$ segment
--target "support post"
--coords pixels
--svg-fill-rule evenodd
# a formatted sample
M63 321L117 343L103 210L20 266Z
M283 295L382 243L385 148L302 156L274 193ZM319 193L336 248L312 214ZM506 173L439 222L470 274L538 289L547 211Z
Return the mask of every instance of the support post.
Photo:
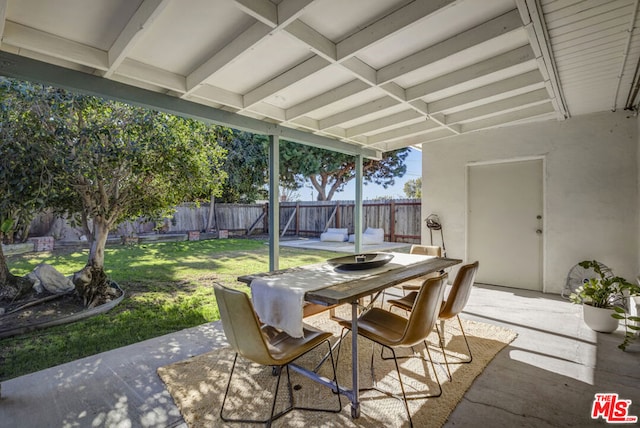
M280 212L279 205L279 137L276 135L270 135L269 138L269 228L269 271L274 271L279 269L279 216Z
M356 155L356 175L355 196L354 219L355 249L356 254L362 252L362 225L363 203L363 155Z

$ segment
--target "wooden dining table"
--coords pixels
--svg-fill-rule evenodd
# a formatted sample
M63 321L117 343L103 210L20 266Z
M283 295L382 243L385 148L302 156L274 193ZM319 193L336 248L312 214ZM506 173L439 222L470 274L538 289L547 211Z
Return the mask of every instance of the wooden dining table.
M339 387L339 392L347 397L351 403L351 418L358 418L360 414L358 367L358 318L361 299L368 296L374 296L386 289L410 280L435 272L442 271L462 262L462 260L442 257L422 256L410 265L390 264L389 269L382 272L373 268L370 275L362 274L355 279L346 272L343 280L336 282L333 274L331 285L306 292L304 296L304 301L329 307L337 305L351 304L352 353L351 357L352 369L352 385L351 389ZM297 278L306 269L318 269L318 264L294 268L240 276L237 280L250 285L256 279L262 279L277 276L280 283L286 284L287 276L295 274ZM332 381L321 377L309 370L293 364L293 369L315 380L332 388L336 388ZM340 269L334 270L339 273Z

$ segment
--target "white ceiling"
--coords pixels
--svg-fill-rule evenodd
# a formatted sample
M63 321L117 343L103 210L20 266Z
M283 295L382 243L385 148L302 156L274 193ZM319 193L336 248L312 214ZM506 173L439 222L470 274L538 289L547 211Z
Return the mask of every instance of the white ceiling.
M635 31L638 0L223 0L0 0L1 51L168 95L281 126L335 139L367 150L386 151L487 128L534 120L566 120L570 116L635 106L636 99L627 99L635 83L634 75L640 54L640 39Z

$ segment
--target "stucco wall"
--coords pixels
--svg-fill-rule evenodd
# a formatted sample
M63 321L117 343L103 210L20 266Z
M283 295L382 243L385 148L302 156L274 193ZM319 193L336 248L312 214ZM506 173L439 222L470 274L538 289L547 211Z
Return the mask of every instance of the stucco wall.
M596 259L613 268L615 273L630 278L635 278L639 267L638 192L638 124L636 118L625 112L606 112L573 118L562 122L550 121L483 131L425 144L423 148L423 214L437 213L442 221L448 257L466 258L466 168L469 163L520 159L540 156L544 158L544 223L543 288L544 292L561 293L569 269L582 259ZM422 242L429 243L429 230L423 227Z

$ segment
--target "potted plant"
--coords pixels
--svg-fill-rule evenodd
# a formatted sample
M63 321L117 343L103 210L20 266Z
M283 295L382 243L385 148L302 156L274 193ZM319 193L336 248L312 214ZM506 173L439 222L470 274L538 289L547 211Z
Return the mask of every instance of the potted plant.
M632 296L640 295L640 287L629 282L624 278L614 275L610 269L597 261L586 260L578 264L585 269L593 269L597 276L590 279L572 293L569 300L574 303L582 303L584 320L587 325L592 329L599 332L610 333L616 330L620 319L624 320L625 330L625 340L619 347L624 350L635 337L635 332L640 329L634 322L640 321L640 317L631 316L627 314L625 307L625 300Z

